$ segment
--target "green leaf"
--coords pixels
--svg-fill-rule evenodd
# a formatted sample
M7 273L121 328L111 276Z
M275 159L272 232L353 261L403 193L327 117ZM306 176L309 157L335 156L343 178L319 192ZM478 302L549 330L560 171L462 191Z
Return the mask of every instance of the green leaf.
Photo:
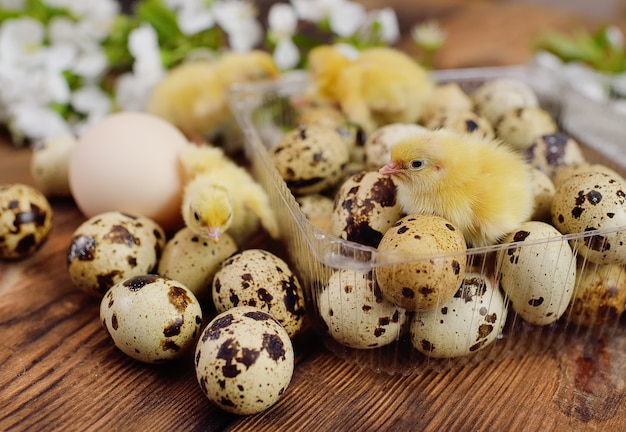
M144 0L137 5L136 14L139 19L148 23L155 29L161 44L171 42L184 36L178 27L176 15L172 10L168 9L162 0Z

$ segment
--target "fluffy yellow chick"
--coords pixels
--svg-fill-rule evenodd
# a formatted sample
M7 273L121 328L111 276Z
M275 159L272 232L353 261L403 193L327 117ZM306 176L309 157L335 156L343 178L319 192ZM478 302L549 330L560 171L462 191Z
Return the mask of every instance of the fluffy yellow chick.
M309 53L307 67L315 90L321 100L338 104L349 119L360 126L368 133L384 125L392 123L413 123L418 120L434 89L434 83L425 69L408 56L400 51L390 47L379 47L367 49L350 58L333 46L324 45L315 48Z
M276 78L279 72L270 54L260 51L253 51L245 53L227 53L213 61L203 60L185 62L171 69L168 73L154 88L147 103L146 111L167 120L176 126L194 141L201 141L203 137L216 133L226 126L232 119L225 97L225 92L232 84L265 80Z
M191 146L180 153L180 160L188 180L185 185L181 212L186 226L193 232L203 237L218 242L222 233L227 232L239 246L257 229L259 222L274 239L279 237L278 225L266 192L245 169L226 157L220 149L207 146Z
M531 182L531 169L521 156L500 142L468 134L464 135L443 129L427 132L400 141L392 148L389 162L380 169L381 173L392 175L398 184L397 195L403 209L407 214L422 213L435 214L448 220L462 231L468 244L474 247L492 245L531 217L534 203Z

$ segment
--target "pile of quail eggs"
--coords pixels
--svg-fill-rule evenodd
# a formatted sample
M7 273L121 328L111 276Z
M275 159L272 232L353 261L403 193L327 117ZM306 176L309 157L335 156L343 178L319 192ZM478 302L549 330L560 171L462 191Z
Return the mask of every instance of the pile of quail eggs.
M427 357L452 358L470 355L500 338L510 316L518 317L532 326L546 326L561 322L603 330L617 323L626 306L626 180L609 166L588 162L578 141L560 129L552 113L541 107L536 92L523 81L512 78L499 78L486 81L470 93L454 82L438 84L418 124L387 124L366 136L333 106L298 107L299 122L268 151L271 159L305 215L318 230L335 238L375 249L359 269L342 268L340 262L335 269L319 264L319 271L303 273L302 280L310 286L322 330L345 347L370 350L408 338L413 348ZM377 171L388 161L391 147L400 139L439 127L495 139L523 154L531 167L535 202L533 217L498 243L482 251L468 249L461 233L448 221L436 215L403 214L397 201L393 179Z

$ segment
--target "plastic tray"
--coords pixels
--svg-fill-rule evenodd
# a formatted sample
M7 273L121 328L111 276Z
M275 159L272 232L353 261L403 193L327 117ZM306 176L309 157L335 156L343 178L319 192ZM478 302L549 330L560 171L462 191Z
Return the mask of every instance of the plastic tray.
M451 358L434 358L425 355L413 348L405 328L398 332L392 343L379 348L367 349L350 348L329 335L327 326L320 316L318 306L322 289L332 273L340 269L359 271L375 271L382 265L377 262L377 250L327 234L314 226L307 219L271 161L267 150L280 140L286 131L296 126L294 112L290 103L291 98L304 92L308 83L305 74L294 73L277 82L234 87L228 96L231 108L245 135L245 149L253 174L269 193L272 203L278 214L283 239L293 267L304 287L311 325L319 332L329 349L340 357L364 367L383 372L408 374L432 369L444 370L478 361L499 361L509 356L526 355L560 347L570 339L601 335L610 338L616 331L624 327L623 319L613 325L597 328L577 327L563 318L550 325L533 325L522 319L509 307L506 322L496 341L485 348L464 356ZM530 84L540 99L540 104L551 112L560 122L562 131L568 133L572 122L564 117L571 109L565 105L562 86L557 78L544 70L524 66L437 71L432 76L439 82L457 82L468 93L487 80L499 77L515 77ZM467 264L497 283L499 276L498 252L520 247L518 242L482 248L470 249L466 252ZM592 143L592 136L584 135L585 141L580 142L594 161L602 161L624 173L626 162L615 157L615 153L626 154L619 144ZM555 239L538 241L524 247L537 247L551 243L570 244L576 249L576 244L616 230L606 230L572 234ZM435 256L407 256L387 257L385 265L442 258ZM356 321L360 312L358 308L345 317L345 332ZM578 256L579 266L596 266L582 256ZM574 127L570 134L576 138L581 135L579 128Z

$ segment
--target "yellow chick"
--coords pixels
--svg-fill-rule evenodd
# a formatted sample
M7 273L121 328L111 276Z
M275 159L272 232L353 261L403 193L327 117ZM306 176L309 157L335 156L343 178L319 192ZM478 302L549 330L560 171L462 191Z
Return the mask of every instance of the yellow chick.
M202 60L185 62L171 69L168 73L154 88L147 103L146 111L163 118L175 125L191 139L200 142L204 137L217 133L231 121L232 117L225 98L225 91L235 83L252 82L277 78L279 71L270 55L261 51L253 51L245 53L226 53L214 61Z
M181 210L184 222L190 230L200 236L218 242L222 233L227 232L239 246L255 231L260 223L273 238L278 238L279 234L278 226L266 192L245 169L226 157L220 149L207 146L197 147L191 145L180 153L180 161L188 180L185 185Z
M315 90L321 100L338 104L349 120L361 126L369 134L379 127L393 123L416 123L430 98L435 86L427 71L411 58L397 49L386 47L379 47L362 50L352 59L333 46L324 45L315 48L309 53L307 67Z
M389 162L380 169L381 173L392 175L398 184L397 197L406 214L425 213L438 215L448 220L462 231L468 244L474 247L492 245L531 217L534 205L530 167L520 155L498 141L487 139L469 134L464 135L443 129L427 132L400 141L392 148Z

